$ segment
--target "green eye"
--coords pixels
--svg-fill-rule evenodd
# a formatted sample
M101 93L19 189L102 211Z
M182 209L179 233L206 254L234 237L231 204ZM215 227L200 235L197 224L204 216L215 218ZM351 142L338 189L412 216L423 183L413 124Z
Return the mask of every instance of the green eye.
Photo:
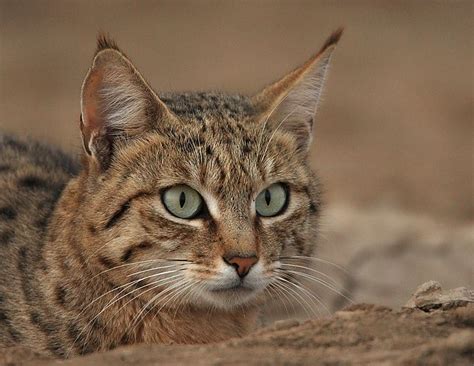
M186 185L178 185L167 189L163 194L162 199L163 203L169 212L176 217L184 219L191 219L201 212L203 203L203 199L197 191Z
M258 194L255 203L256 210L259 216L270 217L275 216L282 212L286 205L287 201L287 191L284 185L280 183L276 183L271 185Z

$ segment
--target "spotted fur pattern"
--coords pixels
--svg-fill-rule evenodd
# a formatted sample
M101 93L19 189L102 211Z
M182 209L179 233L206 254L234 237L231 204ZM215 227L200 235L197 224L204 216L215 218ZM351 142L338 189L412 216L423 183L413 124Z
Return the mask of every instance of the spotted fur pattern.
M100 38L94 62L83 86L81 130L85 147L81 165L57 150L5 136L0 137L0 346L24 345L46 354L62 357L108 349L130 343L199 343L217 341L245 334L254 327L265 287L273 281L272 272L283 255L309 255L313 252L321 204L318 180L309 168L307 158L313 112L286 126L282 121L298 101L298 95L304 95L305 110L315 112L325 69L340 32L303 66L253 97L210 92L202 93L156 94L115 44L105 38ZM229 253L241 256L254 255L259 257L258 268L249 272L254 290L244 293L229 291L216 296L207 290L206 281L214 281L225 272L231 271L221 259ZM161 196L163 189L177 184L186 184L197 190L206 202L208 214L196 220L174 219L163 207ZM282 182L288 187L289 203L283 214L270 218L257 217L253 206L258 193L273 182ZM188 279L173 289L172 274L180 280L184 273ZM167 291L180 301L159 302ZM159 286L150 286L153 275L166 280ZM311 93L317 96L308 102Z

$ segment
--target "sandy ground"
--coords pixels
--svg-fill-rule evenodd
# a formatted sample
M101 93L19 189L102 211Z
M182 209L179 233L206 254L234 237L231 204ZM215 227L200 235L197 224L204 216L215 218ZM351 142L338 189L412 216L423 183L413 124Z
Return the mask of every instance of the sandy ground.
M445 287L474 286L472 262L474 256L473 149L474 85L473 68L473 6L471 1L342 1L263 1L259 2L171 1L45 1L37 2L0 0L0 129L56 144L73 153L80 151L78 127L80 84L89 64L98 30L109 31L157 90L219 89L231 92L252 93L302 62L318 48L329 33L340 25L346 25L346 31L335 56L315 131L315 145L312 151L312 162L325 184L326 205L317 256L345 267L349 273L320 264L314 267L331 275L355 302L369 302L399 308L419 284L428 280L439 280ZM349 303L345 298L319 287L315 289L331 312ZM282 306L267 311L266 322L286 316ZM324 328L324 319L310 323L308 337ZM303 319L306 315L301 309L292 315ZM209 348L184 354L193 356ZM390 313L394 318L412 315Z
M0 355L0 362L12 366L42 366L48 365L81 366L110 365L119 366L142 365L259 365L446 365L471 365L474 360L474 304L469 304L426 312L418 309L403 309L398 312L386 307L363 304L359 304L337 312L333 317L317 320L309 320L305 322L291 321L280 322L240 339L234 339L219 344L186 346L178 345L141 345L121 348L108 352L94 354L65 361L53 361L43 357L39 357L27 350L21 349L11 349Z

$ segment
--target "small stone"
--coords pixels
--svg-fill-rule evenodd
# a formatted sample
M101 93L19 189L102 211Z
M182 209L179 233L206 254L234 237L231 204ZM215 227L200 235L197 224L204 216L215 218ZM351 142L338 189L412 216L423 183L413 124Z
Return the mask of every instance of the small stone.
M298 320L294 319L287 319L285 320L280 320L275 322L272 327L275 330L280 330L287 329L300 325L300 323Z
M417 308L428 312L437 309L447 309L455 307L463 306L467 303L474 302L474 291L468 289L464 287L461 287L445 291L443 291L440 284L435 281L429 281L418 287L414 294L405 305L405 307L412 308Z
M428 281L419 286L415 292L414 296L417 297L435 293L440 293L442 290L441 284L439 282L435 281Z

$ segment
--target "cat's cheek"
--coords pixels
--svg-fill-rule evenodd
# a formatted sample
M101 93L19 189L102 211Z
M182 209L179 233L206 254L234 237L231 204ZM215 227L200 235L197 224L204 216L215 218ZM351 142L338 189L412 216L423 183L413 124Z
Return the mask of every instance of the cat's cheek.
M255 293L254 296L259 292L263 291L270 282L270 277L266 274L267 272L266 266L262 262L264 261L260 260L249 272L244 281L244 284L249 287L252 288Z
M178 242L174 240L163 240L165 241L161 241L159 245L160 245L160 249L164 250L169 252L177 250L180 246L179 242Z

